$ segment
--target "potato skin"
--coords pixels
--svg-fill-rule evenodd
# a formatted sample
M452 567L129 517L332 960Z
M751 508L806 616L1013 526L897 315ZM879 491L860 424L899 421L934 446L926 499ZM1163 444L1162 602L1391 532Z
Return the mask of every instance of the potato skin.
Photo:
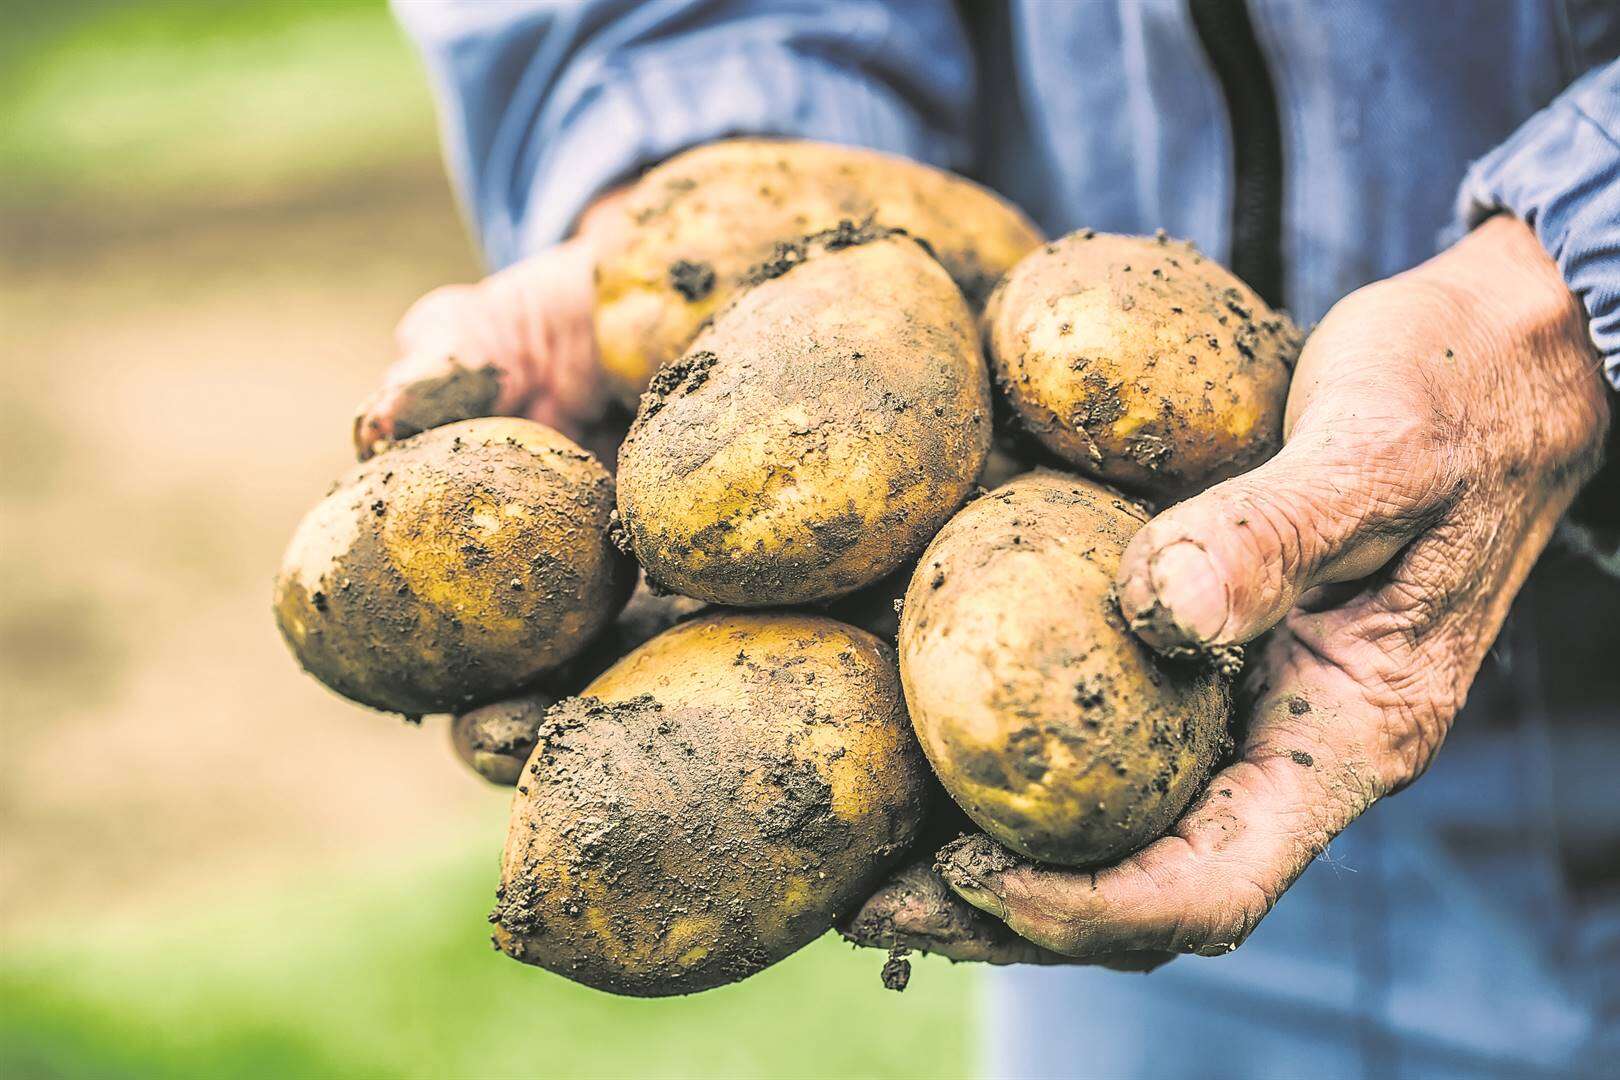
M656 371L684 351L703 323L734 293L751 267L767 259L777 243L832 227L845 218L900 228L927 240L976 309L1002 274L1043 239L1031 222L1009 202L964 178L899 157L864 149L817 142L745 139L715 143L680 154L644 176L628 194L622 237L599 259L595 327L605 372L622 401L631 408Z
M1227 680L1203 662L1163 660L1132 636L1112 599L1111 587L1123 549L1147 516L1139 506L1089 481L1044 469L1019 478L966 506L939 534L920 562L905 599L900 630L900 662L908 707L920 741L944 787L975 822L1001 844L1040 861L1080 866L1110 862L1163 834L1201 788L1227 742L1230 696Z
M1181 498L1256 466L1280 447L1286 395L1302 337L1285 315L1273 311L1239 279L1186 243L1162 237L1134 237L1081 231L1064 237L1023 259L998 286L984 314L986 349L996 381L1026 429L1055 454L1085 474L1163 502Z
M494 943L509 955L605 991L638 996L685 994L737 981L781 959L828 930L839 915L859 904L914 839L925 812L927 769L907 724L891 649L864 632L824 618L788 613L718 613L685 622L647 643L549 714L513 805L494 922Z
M794 255L761 269L762 279L721 312L681 359L659 373L620 451L618 481L620 520L648 576L670 590L714 603L747 607L796 604L837 597L877 580L914 557L972 489L988 452L990 430L989 383L967 308L949 277L913 238L880 231L845 228L807 239Z
M387 452L351 470L301 522L286 552L275 589L275 616L285 639L305 669L333 690L362 704L412 715L466 708L511 695L585 646L621 609L634 583L634 565L607 538L613 499L613 480L600 463L564 437L530 420L486 417L441 427L397 444Z
M463 763L492 784L510 787L516 784L537 742L537 733L546 712L556 700L549 695L538 691L481 707L454 717L450 726L452 746Z

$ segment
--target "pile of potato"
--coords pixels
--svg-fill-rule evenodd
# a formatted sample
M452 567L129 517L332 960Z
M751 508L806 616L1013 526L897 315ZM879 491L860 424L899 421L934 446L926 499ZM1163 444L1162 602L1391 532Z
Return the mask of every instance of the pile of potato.
M648 996L693 992L739 980L796 951L850 913L913 851L945 794L996 841L1029 858L1078 867L1108 863L1161 835L1194 797L1229 744L1230 675L1207 658L1161 658L1132 636L1110 591L1123 549L1155 507L1253 466L1276 449L1298 333L1231 274L1179 241L1078 232L1047 245L1020 212L965 179L873 152L803 143L737 140L689 152L646 174L629 195L623 243L599 264L596 328L606 370L638 407L615 472L549 428L513 418L465 418L402 441L349 473L298 527L276 585L276 619L302 665L332 689L364 704L413 716L449 711L456 752L488 780L516 786L493 924L495 944L510 955L607 991Z

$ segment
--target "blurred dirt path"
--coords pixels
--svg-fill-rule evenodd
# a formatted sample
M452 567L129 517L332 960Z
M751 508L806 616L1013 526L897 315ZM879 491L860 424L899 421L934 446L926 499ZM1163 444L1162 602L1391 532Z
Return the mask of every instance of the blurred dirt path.
M0 254L0 542L0 753L0 936L59 920L162 903L175 892L239 877L244 885L411 847L488 819L501 794L479 786L451 760L441 720L417 729L341 701L298 672L270 620L269 588L279 553L299 515L349 462L350 414L384 364L393 320L421 291L477 272L436 163L426 160L331 191L255 208L217 208L148 221L71 209L5 210Z

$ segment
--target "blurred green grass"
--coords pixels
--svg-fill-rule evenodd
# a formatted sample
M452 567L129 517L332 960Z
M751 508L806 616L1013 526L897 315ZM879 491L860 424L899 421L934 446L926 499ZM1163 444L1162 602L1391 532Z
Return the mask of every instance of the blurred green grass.
M493 853L460 850L409 866L382 867L336 882L315 882L175 912L168 918L131 923L117 918L10 950L0 971L0 1075L100 1077L475 1076L659 1077L958 1076L970 1059L970 1003L963 972L937 960L918 961L911 987L900 996L879 986L880 953L853 950L831 936L746 983L688 998L648 1001L614 998L514 962L491 950L479 913L488 908L495 872Z
M65 844L64 864L97 859L66 838L173 829L176 840L141 846L166 860L147 869L138 900L111 885L91 896L78 872L29 883L63 910L0 927L0 1077L577 1076L954 1076L967 1072L973 1051L974 971L927 960L903 996L880 989L881 956L826 939L747 983L682 1000L636 1001L599 994L493 953L485 935L505 800L491 792L488 812L401 857L396 841L377 836L345 871L310 853L289 878L284 850L265 879L240 875L196 834L162 817L196 805L160 793L192 776L177 765L115 794L83 787L74 775L30 784L30 793L58 792L56 802L19 817L46 831L29 849ZM203 360L216 337L223 357L252 354L234 336L268 334L288 310L316 327L346 328L395 281L442 271L371 261L370 242L397 262L436 245L388 243L388 229L450 231L442 189L418 183L435 172L431 104L415 58L379 1L0 0L1 207L56 247L75 248L34 302L85 312L43 346L66 364L83 349L71 326L108 319L107 302L152 306L153 341L133 340L206 391L233 369ZM195 757L241 764L243 789L297 799L293 765L262 768L209 742ZM146 715L123 688L93 718L104 738L139 738L130 726ZM288 747L265 734L280 718L247 703L229 721L272 752ZM242 475L285 461L286 449L272 444L260 458L238 451ZM298 679L278 647L244 669ZM125 218L162 221L160 231L131 242L113 225ZM40 497L61 500L86 478L64 473ZM271 798L258 829L294 833ZM263 619L257 587L231 618ZM240 271L195 257L225 244ZM288 367L277 379L297 387L314 363ZM293 852L319 846L294 834L277 841ZM257 557L229 570L253 576L270 563ZM365 265L370 293L341 280ZM171 643L177 658L199 644L182 636ZM274 516L262 498L242 511ZM136 314L118 311L119 325L143 325Z
M316 186L403 155L418 157L433 138L430 96L408 45L380 1L315 0L254 3L237 0L76 0L61 5L5 0L0 52L0 161L6 162L6 203L75 200L104 210L152 200L183 205L243 204L290 187Z

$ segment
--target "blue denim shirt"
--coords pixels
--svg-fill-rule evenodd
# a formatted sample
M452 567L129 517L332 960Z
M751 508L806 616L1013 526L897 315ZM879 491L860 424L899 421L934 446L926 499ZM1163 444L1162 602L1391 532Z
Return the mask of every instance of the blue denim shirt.
M957 5L949 0L396 0L397 15L421 47L440 101L445 143L459 192L491 265L504 265L563 236L598 193L687 146L734 134L790 135L872 146L968 173L1011 196L1053 234L1086 225L1131 233L1164 228L1224 257L1229 247L1233 144L1222 91L1183 2L1011 2ZM1423 261L1452 234L1500 206L1530 222L1588 310L1593 337L1620 387L1620 64L1620 6L1609 0L1478 0L1442 5L1411 0L1249 0L1248 11L1275 90L1284 145L1283 301L1298 317L1312 322L1345 292Z

